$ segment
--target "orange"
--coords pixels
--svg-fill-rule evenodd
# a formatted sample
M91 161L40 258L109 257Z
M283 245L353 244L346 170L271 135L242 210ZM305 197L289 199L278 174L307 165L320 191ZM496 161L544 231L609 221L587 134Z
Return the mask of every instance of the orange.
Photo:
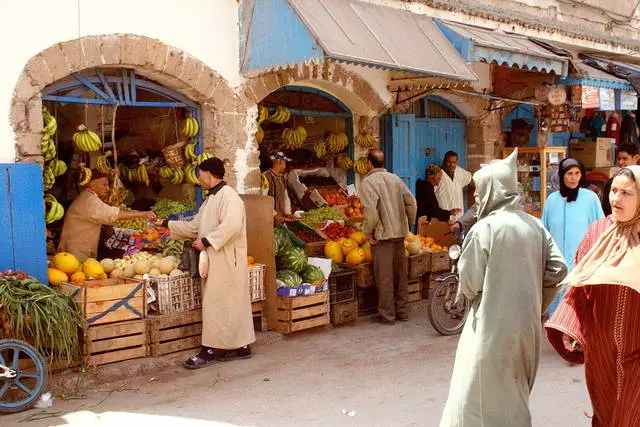
M248 256L247 259L247 261L249 265L253 265L255 264L255 260L253 256Z

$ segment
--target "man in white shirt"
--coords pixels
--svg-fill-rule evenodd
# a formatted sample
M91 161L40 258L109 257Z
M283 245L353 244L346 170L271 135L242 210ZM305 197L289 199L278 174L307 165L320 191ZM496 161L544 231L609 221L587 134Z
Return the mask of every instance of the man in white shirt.
M458 161L458 156L456 152L452 151L448 151L445 155L443 161L442 168L445 172L442 176L441 182L436 188L436 195L439 205L442 209L449 210L458 209L459 213L455 216L455 220L461 217L464 210L464 204L463 189L472 182L472 174L457 165Z

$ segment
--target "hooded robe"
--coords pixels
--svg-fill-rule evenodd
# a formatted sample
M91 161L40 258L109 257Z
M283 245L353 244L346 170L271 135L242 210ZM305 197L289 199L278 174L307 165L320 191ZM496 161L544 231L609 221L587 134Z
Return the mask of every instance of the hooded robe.
M459 292L466 296L471 308L459 341L449 393L440 426L445 427L464 426L519 427L532 426L528 401L537 371L540 355L541 327L540 322L543 309L551 302L557 291L556 285L566 276L567 268L561 253L540 221L519 209L517 191L517 149L507 159L490 163L475 174L479 221L472 227L465 239L459 263Z

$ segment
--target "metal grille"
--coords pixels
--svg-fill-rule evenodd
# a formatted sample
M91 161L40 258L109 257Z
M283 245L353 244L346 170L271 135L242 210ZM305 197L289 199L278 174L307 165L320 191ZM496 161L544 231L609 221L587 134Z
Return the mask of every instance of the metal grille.
M434 101L428 100L427 99L426 104L427 118L448 119L460 119L460 117L453 111L444 105Z

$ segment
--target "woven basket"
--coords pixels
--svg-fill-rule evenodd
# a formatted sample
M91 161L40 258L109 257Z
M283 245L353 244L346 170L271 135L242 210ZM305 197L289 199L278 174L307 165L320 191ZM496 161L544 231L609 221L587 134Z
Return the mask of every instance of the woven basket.
M180 168L184 166L185 160L183 154L183 148L187 141L180 141L178 143L164 147L162 150L163 155L167 163L171 166L175 168Z

